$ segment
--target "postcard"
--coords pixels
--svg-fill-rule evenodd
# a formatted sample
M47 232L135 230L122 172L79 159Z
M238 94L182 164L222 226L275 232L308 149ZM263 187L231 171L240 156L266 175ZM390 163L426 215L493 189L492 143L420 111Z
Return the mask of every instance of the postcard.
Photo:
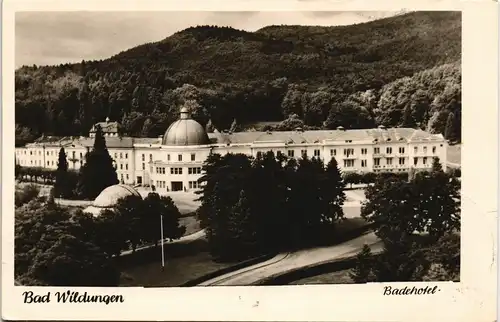
M2 16L2 318L7 320L194 321L495 321L497 292L498 106L498 3L482 1L366 1L338 2L304 1L194 1L175 3L160 1L4 1Z

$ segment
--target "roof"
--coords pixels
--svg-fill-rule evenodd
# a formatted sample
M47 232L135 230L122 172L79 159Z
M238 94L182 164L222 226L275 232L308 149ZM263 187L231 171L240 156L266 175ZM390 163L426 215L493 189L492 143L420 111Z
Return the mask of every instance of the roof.
M257 132L258 131L227 133L206 133L204 128L197 122L191 119L182 119L173 123L166 132L161 141L157 138L109 137L105 137L107 148L133 148L134 144L156 145L160 144L173 146L188 145L227 144L246 144L275 142L289 144L308 144L321 143L325 140L329 142L362 141L371 143L398 142L442 142L445 138L440 134L433 134L420 130L408 128L370 129L336 130L292 131ZM57 147L79 147L92 148L94 143L94 138L84 137L41 137L34 142L26 145L28 147L36 146Z
M255 132L217 133L210 133L209 137L216 142L220 144L246 144L263 142L282 142L288 144L308 144L321 143L326 140L331 142L360 141L365 141L371 143L398 142L433 141L441 141L445 139L439 134L431 134L425 131L408 128L391 128L389 129L364 129L340 130L293 131Z
M192 119L180 119L171 124L165 133L162 141L162 145L173 146L203 145L211 144L209 138L203 126L194 120Z
M116 184L118 185L113 185L106 188L99 194L92 204L93 207L102 208L111 208L115 206L120 199L130 196L137 196L142 198L140 194L132 187L127 185L121 184Z

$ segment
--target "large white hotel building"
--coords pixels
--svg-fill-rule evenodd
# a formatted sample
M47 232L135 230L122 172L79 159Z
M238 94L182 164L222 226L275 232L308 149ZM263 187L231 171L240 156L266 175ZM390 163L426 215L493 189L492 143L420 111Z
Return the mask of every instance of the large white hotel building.
M171 124L161 138L147 138L119 137L118 132L118 123L109 121L98 123L103 130L109 152L115 163L118 178L122 183L134 185L155 185L158 191L189 191L197 188L203 162L210 153L241 153L253 156L270 151L281 153L293 158L299 158L304 155L321 158L326 163L335 157L342 171L370 172L422 170L430 168L434 157L438 157L445 168L447 157L447 142L441 134L431 134L421 130L408 128L386 128L347 130L340 128L333 130L303 131L263 132L207 133L202 125L191 118L187 110L183 108L180 115L180 119ZM85 155L93 146L95 126L90 131L89 137L66 137L62 138L42 137L33 143L16 148L16 163L25 167L57 168L58 154L61 147L65 149L70 169L78 170L85 161Z

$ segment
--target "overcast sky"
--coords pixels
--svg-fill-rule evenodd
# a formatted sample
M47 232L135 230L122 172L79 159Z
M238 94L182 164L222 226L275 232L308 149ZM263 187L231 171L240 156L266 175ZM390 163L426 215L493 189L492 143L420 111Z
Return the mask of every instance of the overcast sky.
M325 26L353 24L393 15L393 12L85 12L17 12L16 17L16 66L29 65L50 65L84 60L103 59L135 46L148 42L161 40L176 32L191 26L202 25L211 25L228 26L249 31L254 31L262 27L275 24L312 25L321 25Z

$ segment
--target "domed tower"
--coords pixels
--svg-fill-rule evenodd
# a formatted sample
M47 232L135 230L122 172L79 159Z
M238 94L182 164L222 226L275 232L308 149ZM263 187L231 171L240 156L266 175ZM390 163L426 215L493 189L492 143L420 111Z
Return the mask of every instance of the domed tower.
M210 141L207 133L203 126L191 118L190 114L187 108L183 107L180 112L180 118L169 126L164 135L162 141L162 145L173 146L205 145L210 143Z

